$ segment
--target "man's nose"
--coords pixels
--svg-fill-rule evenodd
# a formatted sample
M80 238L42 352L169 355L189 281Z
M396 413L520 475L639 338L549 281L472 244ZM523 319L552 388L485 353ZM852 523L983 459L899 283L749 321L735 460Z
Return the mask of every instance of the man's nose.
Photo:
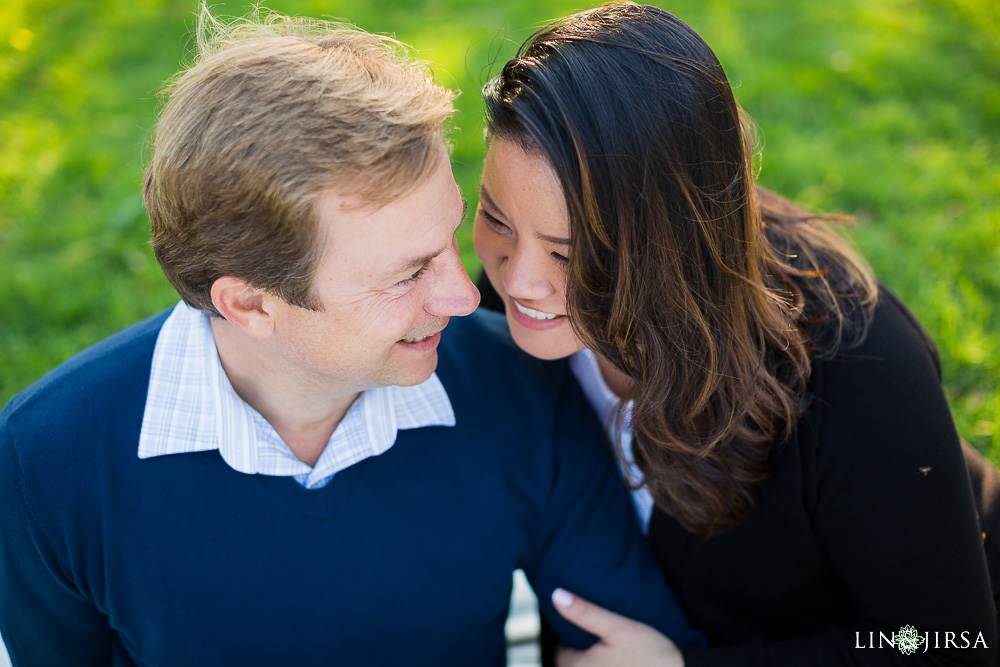
M441 256L437 278L432 294L425 303L425 311L432 315L443 317L468 315L476 309L480 301L480 294L471 281L461 261L458 243L456 238L452 248Z

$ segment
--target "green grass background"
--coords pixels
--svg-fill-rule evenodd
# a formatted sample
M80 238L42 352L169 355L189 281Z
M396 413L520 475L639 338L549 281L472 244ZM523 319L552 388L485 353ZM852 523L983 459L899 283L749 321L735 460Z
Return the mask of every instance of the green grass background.
M948 394L961 433L996 462L1000 460L1000 31L1000 4L983 0L672 0L661 4L697 29L719 55L743 105L760 125L764 142L761 182L815 209L853 213L859 221L851 233L880 275L912 308L940 347ZM0 404L70 355L122 327L170 305L177 299L152 258L139 187L161 83L179 69L190 53L195 0L5 0L0 13ZM521 40L544 21L590 6L586 0L449 0L353 1L273 0L265 6L284 13L346 18L371 31L394 33L434 63L441 83L460 91L454 157L456 178L472 202L484 152L478 90ZM479 271L467 226L460 237L470 274ZM246 3L215 3L216 14L245 14Z

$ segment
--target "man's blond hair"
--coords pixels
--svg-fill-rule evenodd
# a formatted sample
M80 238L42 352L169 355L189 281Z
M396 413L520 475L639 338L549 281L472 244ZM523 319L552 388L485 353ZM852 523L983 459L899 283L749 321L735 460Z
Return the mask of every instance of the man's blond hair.
M435 84L427 66L413 58L405 45L389 37L367 33L350 25L272 14L222 23L203 6L198 25L198 53L195 63L167 86L168 101L158 122L144 185L144 200L151 219L153 250L169 280L188 304L217 316L210 294L212 283L221 276L234 276L300 307L321 309L310 288L321 251L313 205L321 192L329 189L360 196L365 202L377 205L393 201L421 183L438 166L440 138L453 109L451 92Z

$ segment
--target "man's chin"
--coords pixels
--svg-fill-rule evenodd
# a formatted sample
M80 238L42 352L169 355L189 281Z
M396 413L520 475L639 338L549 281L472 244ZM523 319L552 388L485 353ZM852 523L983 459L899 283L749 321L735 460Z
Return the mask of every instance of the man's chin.
M437 350L432 350L427 353L427 359L418 364L414 363L408 364L406 368L399 368L396 374L395 382L390 383L397 386L416 386L428 380L435 370L437 365Z

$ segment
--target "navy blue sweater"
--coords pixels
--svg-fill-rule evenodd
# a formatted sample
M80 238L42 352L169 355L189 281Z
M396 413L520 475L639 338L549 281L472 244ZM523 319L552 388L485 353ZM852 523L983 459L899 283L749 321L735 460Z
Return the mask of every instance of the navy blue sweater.
M600 430L564 365L533 361L513 346L502 318L481 314L454 320L442 336L438 372L456 410L457 426L401 430L391 450L341 471L325 489L306 490L290 478L242 474L229 468L216 451L137 459L137 445L154 343L165 315L139 323L73 358L11 401L0 416L0 628L15 665L490 665L504 662L504 630L513 568L524 568L552 621L568 645L583 646L593 639L560 619L547 600L558 585L660 628L683 644L697 640L645 547Z

